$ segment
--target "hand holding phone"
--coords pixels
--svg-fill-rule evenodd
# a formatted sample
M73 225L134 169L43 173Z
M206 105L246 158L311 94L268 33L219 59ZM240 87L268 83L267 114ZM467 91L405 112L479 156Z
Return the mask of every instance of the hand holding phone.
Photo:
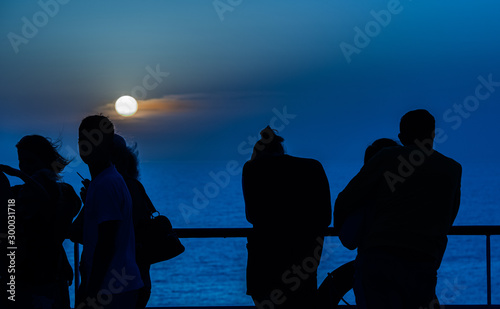
M81 178L82 178L81 184L82 182L82 184L85 188L86 189L87 189L90 183L90 180L85 178L79 173L77 171L77 173L80 177Z
M77 173L82 179L81 184L82 182L83 187L81 188L80 193L81 200L85 203L87 190L90 183L90 181L89 179L85 179L81 174L77 172Z

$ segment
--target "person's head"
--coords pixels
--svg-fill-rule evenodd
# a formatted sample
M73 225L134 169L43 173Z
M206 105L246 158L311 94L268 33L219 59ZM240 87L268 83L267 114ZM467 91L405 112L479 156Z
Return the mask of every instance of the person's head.
M26 135L16 145L18 153L19 169L28 175L32 175L36 172L42 169L48 169L52 171L57 175L68 165L70 161L61 156L58 151L59 146L57 142L53 142L47 138L37 135Z
M364 163L368 162L374 155L384 148L398 146L399 144L394 140L387 138L381 138L376 140L365 150Z
M78 140L80 156L85 163L90 165L105 162L111 162L111 154L113 149L114 127L111 121L107 117L100 115L92 115L94 116L89 116L83 119L79 127L79 136Z
M262 157L271 156L282 155L285 153L283 145L284 138L275 134L277 132L268 126L260 132L261 138L259 141L257 141L253 149L253 152L251 160L257 159Z
M117 170L121 175L130 177L138 179L139 175L138 164L139 164L137 146L127 146L125 139L121 136L115 133L114 138L114 142L112 156L112 161L115 166Z
M426 110L422 109L417 109L419 110L414 110L407 113L401 118L400 125L400 132L398 136L402 144L406 146L415 144L419 142L421 143L425 141L427 144L431 145L434 139L435 129L435 120L433 116Z

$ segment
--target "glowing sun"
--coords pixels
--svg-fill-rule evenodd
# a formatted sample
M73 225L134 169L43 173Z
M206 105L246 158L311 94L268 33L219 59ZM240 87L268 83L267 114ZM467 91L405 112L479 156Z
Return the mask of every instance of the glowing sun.
M115 105L115 109L118 114L122 116L128 117L134 115L137 111L138 107L138 103L137 102L133 97L129 96L122 96L116 101Z

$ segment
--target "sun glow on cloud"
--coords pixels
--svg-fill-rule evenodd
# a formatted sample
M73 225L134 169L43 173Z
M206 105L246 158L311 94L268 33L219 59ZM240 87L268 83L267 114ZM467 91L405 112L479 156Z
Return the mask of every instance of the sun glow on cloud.
M138 107L137 111L133 116L125 117L118 114L115 109L115 103L108 103L102 107L98 108L98 112L108 116L114 120L138 121L148 119L155 117L159 117L177 114L183 112L187 112L192 109L193 105L190 100L182 96L164 96L166 97L138 101Z
M220 93L212 94L200 93L173 95L168 95L161 98L157 98L142 100L138 100L138 108L136 113L131 116L125 117L118 114L115 109L115 103L108 103L96 109L95 112L104 114L114 121L120 121L130 123L162 118L183 116L204 118L212 116L221 117L236 117L239 115L245 115L259 109L259 102L271 98L278 99L283 97L283 93L273 92L275 93L256 92L254 93ZM241 104L235 104L235 102L248 102L242 106Z

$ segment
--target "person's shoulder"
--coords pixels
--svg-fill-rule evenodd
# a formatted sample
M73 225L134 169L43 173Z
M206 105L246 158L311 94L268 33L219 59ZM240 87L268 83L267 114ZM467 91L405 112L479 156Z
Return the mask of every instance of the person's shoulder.
M386 157L392 157L397 156L404 153L413 151L413 148L403 146L399 145L395 145L397 146L384 147L373 156Z
M242 168L242 172L243 174L247 174L255 168L256 164L255 165L255 160L250 160L246 162L245 162Z
M46 188L51 187L49 188L54 188L57 184L58 178L56 174L53 171L46 168L44 168L37 171L32 175L31 174L31 179L35 181L41 185Z
M92 188L92 191L101 193L106 194L105 192L115 192L116 190L120 191L127 188L127 184L123 178L114 167L110 167L101 172L93 181L92 179L89 189Z
M289 161L289 162L299 166L302 166L313 169L319 169L317 168L323 169L323 165L317 160L312 158L306 158L298 157L287 155L285 155L284 158Z
M372 158L368 160L368 163L378 165L389 164L401 156L408 157L416 148L406 146L396 145L398 146L385 147L377 152Z
M322 168L322 165L318 160L311 158L298 158L299 160L305 164L318 167L321 166Z
M266 158L260 158L258 159L250 160L246 162L243 166L242 171L242 177L245 178L252 178L256 177L258 178L262 176L262 173L266 173L267 172L271 169L276 167L276 165L272 164L270 164L269 160Z
M311 163L315 161L318 162L320 162L316 160L311 158L306 158L294 156L286 154L281 157L285 160L300 162L307 162Z
M245 162L243 166L243 169L247 168L253 165L254 165L254 161L250 160L249 160Z
M142 187L142 183L137 179L133 177L123 177L122 175L123 179L127 185L127 186Z
M246 161L244 165L243 166L243 170L253 169L258 168L265 168L269 165L273 165L280 161L280 160L279 156L265 156L267 157L263 157Z
M96 179L96 182L103 183L114 183L116 182L125 183L124 179L123 178L119 172L113 167L115 166L111 166L101 172Z
M108 203L114 203L120 201L127 200L131 200L130 192L124 179L116 170L113 166L100 173L95 179L91 181L87 194L87 200L89 195L97 198L99 202ZM120 197L120 199L116 198Z
M123 177L123 178L128 189L131 194L133 193L131 192L142 194L146 194L146 191L143 184L137 178L131 177Z
M433 154L434 157L442 162L442 165L446 165L447 167L461 172L462 171L462 167L460 163L459 163L455 160L435 150Z

